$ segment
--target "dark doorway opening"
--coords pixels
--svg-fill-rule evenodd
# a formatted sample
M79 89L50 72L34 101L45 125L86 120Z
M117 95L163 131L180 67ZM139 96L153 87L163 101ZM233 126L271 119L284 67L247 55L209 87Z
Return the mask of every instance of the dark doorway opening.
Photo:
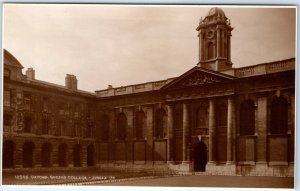
M3 168L13 168L14 166L14 142L12 141L5 141L3 144Z
M87 148L87 166L94 166L94 150L95 150L93 145L89 145Z
M58 163L60 167L66 167L67 165L67 148L66 144L60 144L58 150Z
M74 147L73 152L73 159L74 167L80 167L81 165L81 146L78 144L77 143Z
M207 163L207 146L202 141L197 143L196 143L194 147L194 171L205 171L205 167Z
M50 167L51 165L51 147L50 143L44 143L42 146L41 157L42 167Z
M24 142L23 149L23 167L26 168L32 168L34 166L33 163L33 158L34 144L31 142L26 142L25 144Z

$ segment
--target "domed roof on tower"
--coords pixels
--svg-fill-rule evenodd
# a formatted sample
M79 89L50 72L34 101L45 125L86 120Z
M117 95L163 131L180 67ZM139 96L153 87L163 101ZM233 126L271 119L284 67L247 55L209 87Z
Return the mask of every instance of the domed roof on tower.
M224 12L221 8L215 7L213 9L212 7L206 15L204 19L201 17L198 28L197 29L198 31L201 27L205 26L204 27L209 25L222 24L229 26L231 25L230 22L226 16Z
M207 14L206 16L208 17L213 16L215 16L226 17L224 12L221 8L215 7L213 8L211 8Z

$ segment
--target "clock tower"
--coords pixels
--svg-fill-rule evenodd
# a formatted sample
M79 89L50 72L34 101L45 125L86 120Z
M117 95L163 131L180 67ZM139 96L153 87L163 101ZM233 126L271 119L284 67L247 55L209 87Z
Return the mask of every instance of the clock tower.
M196 30L200 33L198 34L199 40L199 61L198 66L208 69L216 71L221 71L228 70L232 68L231 55L231 32L233 29L230 25L230 20L226 17L224 11L221 9L216 7L211 9L210 9L208 13L204 19L201 18L199 25Z

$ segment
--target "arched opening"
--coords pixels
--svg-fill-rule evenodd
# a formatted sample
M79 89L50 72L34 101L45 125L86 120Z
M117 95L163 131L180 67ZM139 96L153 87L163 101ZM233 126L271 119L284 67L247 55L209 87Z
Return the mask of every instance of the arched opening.
M67 165L67 145L63 143L59 145L58 152L58 163L60 167L66 167Z
M14 166L14 155L15 145L13 141L5 141L3 144L3 168L13 168Z
M254 135L255 131L255 107L253 101L249 100L246 100L242 102L240 106L240 135Z
M144 125L145 115L143 111L139 111L136 113L135 128L135 138L138 139L143 139L144 137L143 131Z
M73 161L74 167L80 167L81 165L81 146L80 144L76 144L73 149Z
M155 138L164 138L166 134L166 113L164 109L161 108L157 110L156 109L155 125L154 134Z
M212 42L209 42L208 45L208 60L211 59L213 59L214 55L214 47Z
M44 143L42 146L41 155L41 159L42 167L50 167L51 165L51 144L49 143Z
M100 130L98 132L101 134L97 136L99 137L99 138L104 141L108 141L109 139L109 123L110 123L108 115L104 114L103 114L100 119Z
M220 41L218 43L220 47L220 54L219 52L220 55L219 56L223 57L224 55L223 50L224 52L223 42L222 44L223 40L224 36L223 37L224 33L223 30L220 30Z
M93 145L89 145L87 148L87 166L94 166L94 154L95 150Z
M205 167L207 163L207 148L206 144L201 141L201 142L196 143L194 147L194 171L205 171Z
M274 99L273 100L271 103L271 128L270 130L271 134L286 134L288 129L288 102L283 97L279 97Z
M118 117L117 124L117 139L121 140L125 140L126 138L127 123L127 119L125 114L124 113L120 113Z
M23 159L23 167L26 168L30 168L34 167L33 160L34 148L34 144L31 142L26 142L25 144L24 142L23 149L23 155L22 153Z

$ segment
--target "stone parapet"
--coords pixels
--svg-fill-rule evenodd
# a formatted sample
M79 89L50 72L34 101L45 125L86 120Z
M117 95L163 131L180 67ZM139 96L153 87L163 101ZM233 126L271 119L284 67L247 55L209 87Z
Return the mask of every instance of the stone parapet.
M252 66L247 67L239 68L235 70L235 76L240 78L243 77L247 77L251 76L262 75L272 73L281 72L291 70L295 70L295 58L293 58L289 59L280 61L273 62L260 64Z
M137 93L146 92L151 91L158 90L165 85L171 82L174 78L168 78L170 79L151 82L144 83L126 86L119 87L113 88L112 87L108 89L104 90L95 91L97 97L106 97L122 95Z

